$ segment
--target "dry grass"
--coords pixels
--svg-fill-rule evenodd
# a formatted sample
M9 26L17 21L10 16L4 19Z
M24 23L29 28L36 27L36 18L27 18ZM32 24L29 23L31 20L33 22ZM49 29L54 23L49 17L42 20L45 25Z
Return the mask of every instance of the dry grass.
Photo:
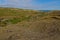
M7 8L0 8L0 40L60 40L60 13L59 15L60 11L55 11L47 13L44 12L40 12L32 10L25 10L21 9Z

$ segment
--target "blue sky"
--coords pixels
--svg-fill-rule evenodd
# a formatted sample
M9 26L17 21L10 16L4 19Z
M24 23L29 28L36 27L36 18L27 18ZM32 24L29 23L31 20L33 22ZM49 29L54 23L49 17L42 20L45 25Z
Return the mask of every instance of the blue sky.
M0 7L9 7L22 8L28 9L41 10L60 10L60 0L0 0Z

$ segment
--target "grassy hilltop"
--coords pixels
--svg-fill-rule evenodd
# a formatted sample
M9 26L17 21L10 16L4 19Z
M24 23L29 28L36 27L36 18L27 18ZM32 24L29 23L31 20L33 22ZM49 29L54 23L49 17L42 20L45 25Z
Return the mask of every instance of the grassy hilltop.
M60 10L53 10L48 12L33 10L24 9L12 8L0 8L0 40L60 40Z

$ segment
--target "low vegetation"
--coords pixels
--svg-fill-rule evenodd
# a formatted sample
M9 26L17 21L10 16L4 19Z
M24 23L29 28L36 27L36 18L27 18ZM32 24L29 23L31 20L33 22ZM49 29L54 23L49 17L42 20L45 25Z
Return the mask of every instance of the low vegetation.
M18 8L0 8L0 40L60 40L60 10L52 10L52 11L48 11L48 12L46 10L45 11L39 11L39 10L27 10L27 9L25 10L25 9L18 9ZM45 11L46 11L46 12Z

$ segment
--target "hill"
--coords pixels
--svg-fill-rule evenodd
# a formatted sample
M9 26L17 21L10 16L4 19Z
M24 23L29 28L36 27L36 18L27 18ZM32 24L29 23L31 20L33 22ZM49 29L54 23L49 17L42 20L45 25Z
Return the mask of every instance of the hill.
M35 10L19 9L17 8L0 8L0 40L60 40L60 10L54 10L50 12L43 12Z
M38 11L45 12L51 12L53 10L40 10Z

